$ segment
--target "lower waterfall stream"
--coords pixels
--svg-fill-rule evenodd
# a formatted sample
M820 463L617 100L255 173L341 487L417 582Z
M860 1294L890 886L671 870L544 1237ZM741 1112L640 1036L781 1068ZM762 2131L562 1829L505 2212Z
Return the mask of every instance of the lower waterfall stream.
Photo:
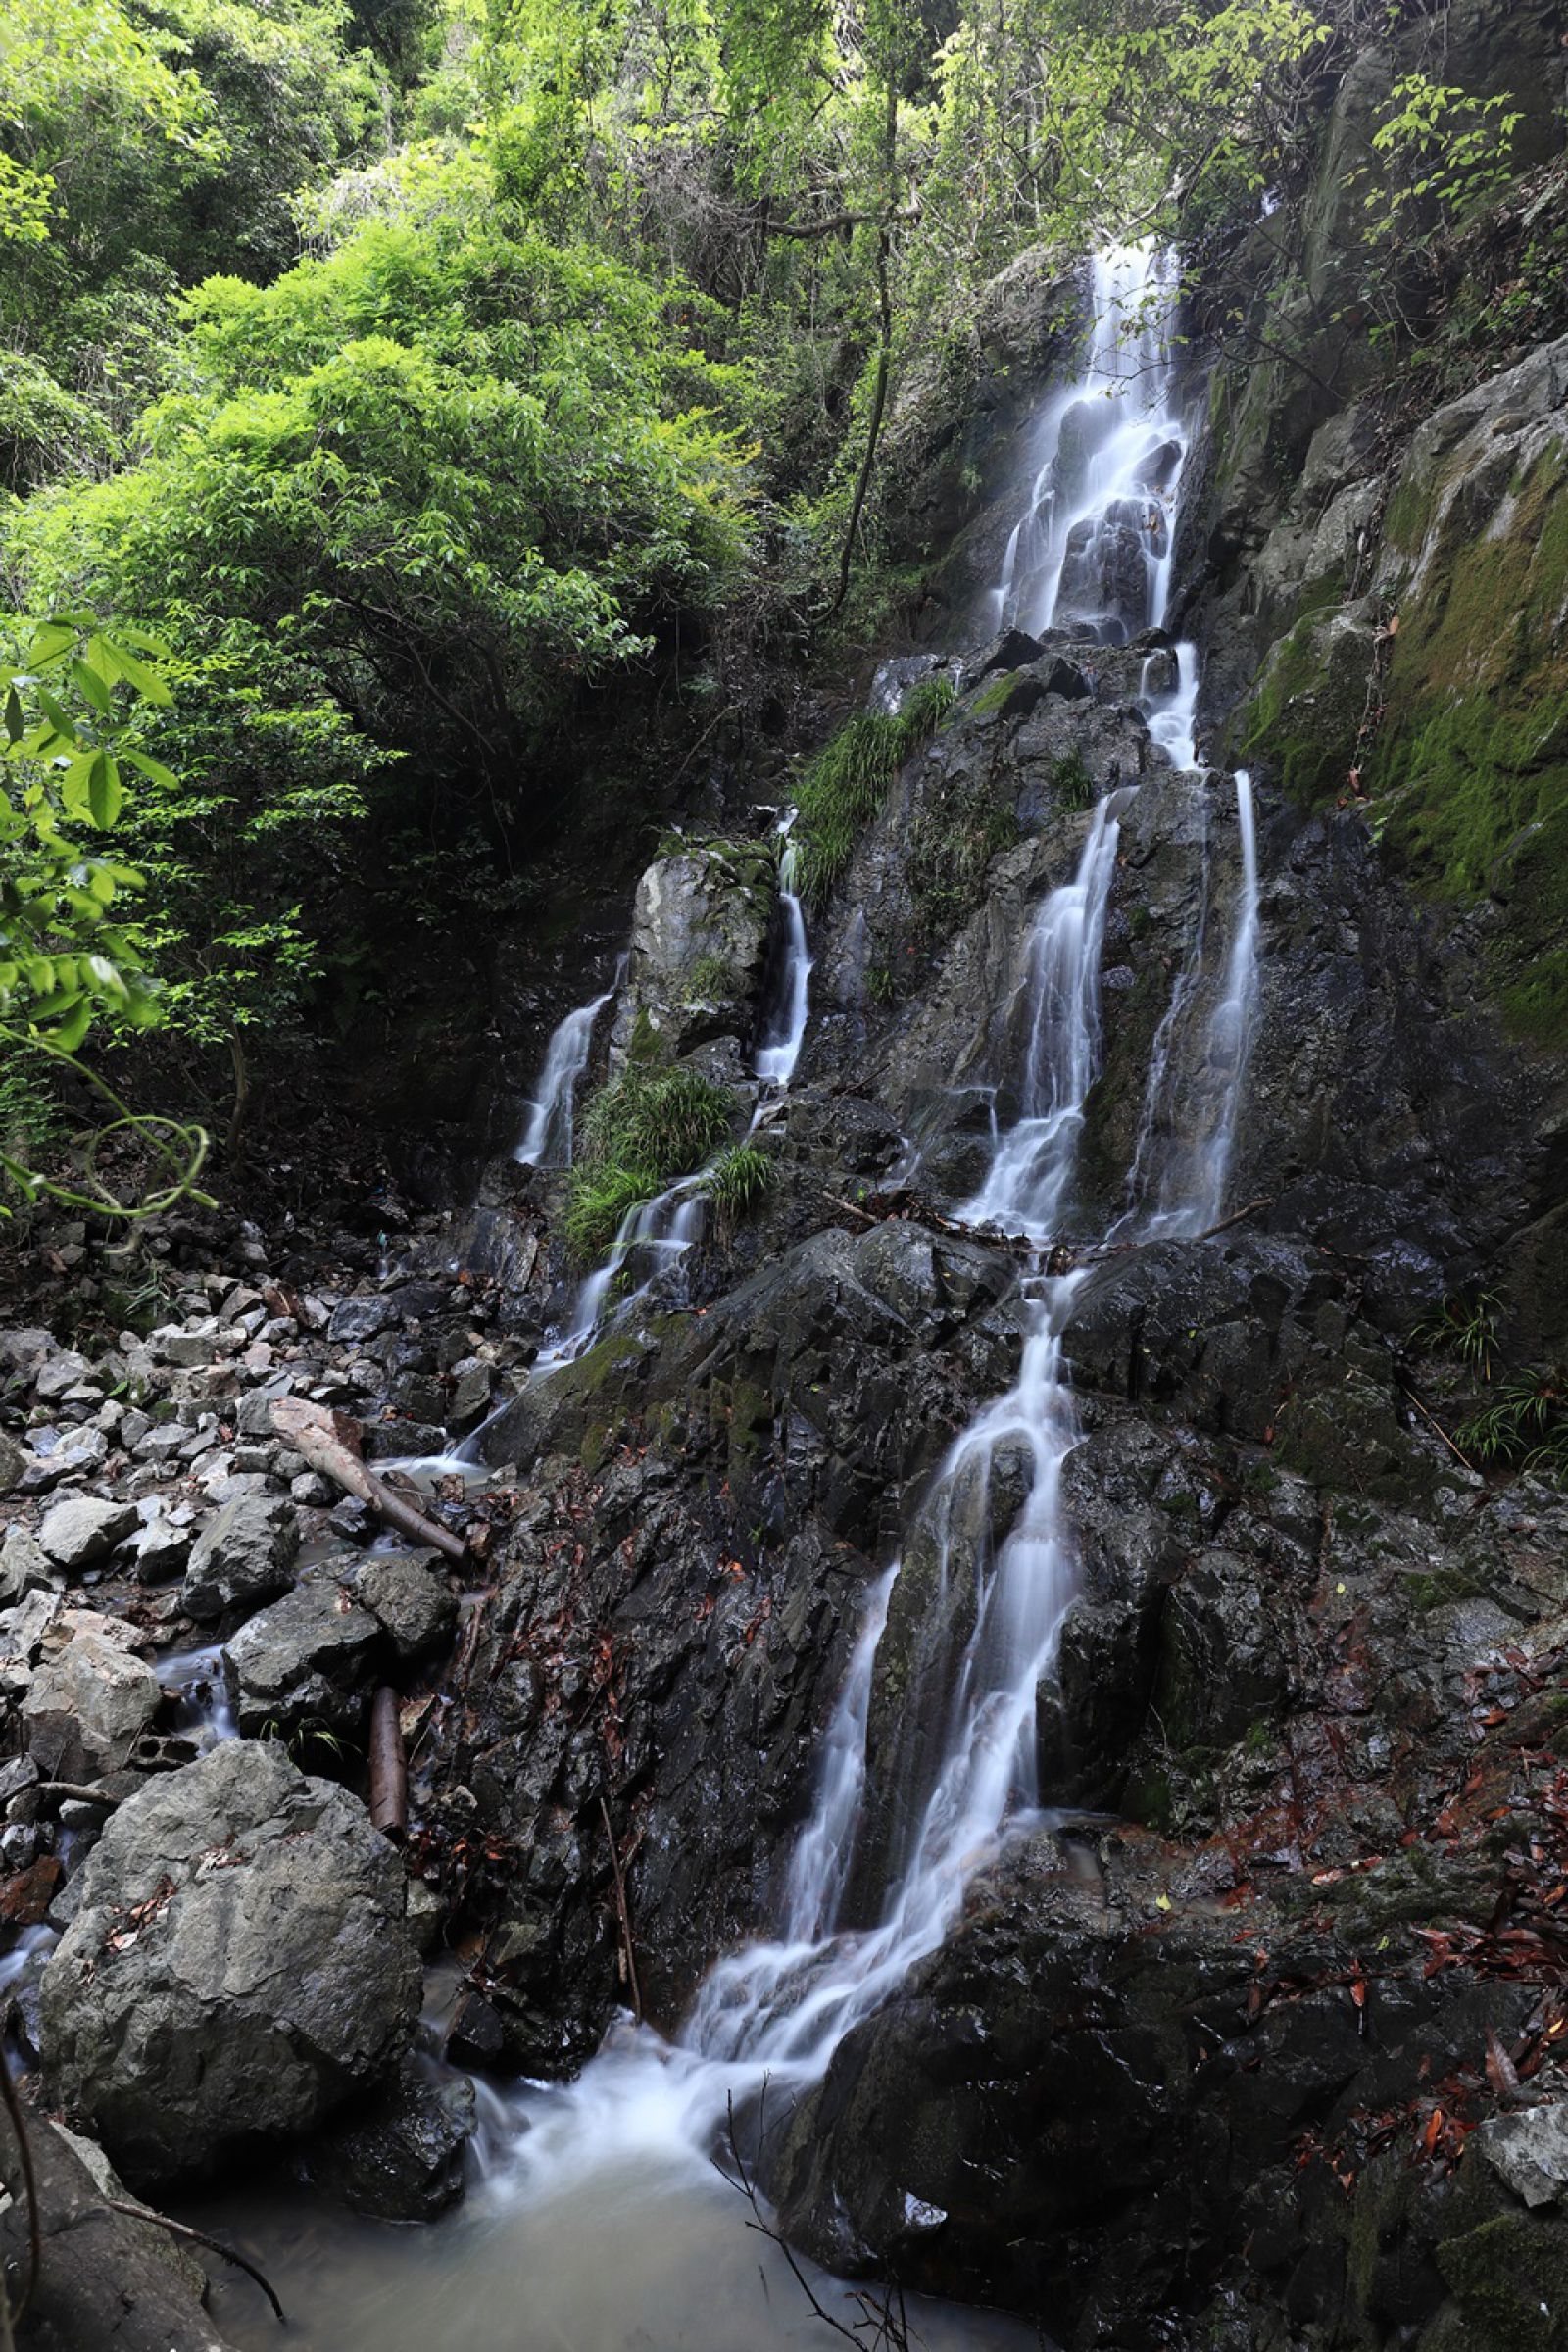
M726 1956L710 1972L677 2041L625 2024L573 2084L484 2091L474 2185L465 2208L441 2224L403 2233L325 2211L302 2192L206 2202L194 2217L262 2261L297 2319L291 2339L318 2352L425 2352L434 2344L734 2352L818 2342L823 2331L772 2246L747 2230L747 2206L713 2172L729 2102L819 2080L840 2040L944 1940L974 1872L1038 1806L1035 1705L1075 1590L1074 1544L1060 1503L1061 1472L1078 1435L1062 1337L1082 1272L1048 1272L1050 1246L1067 1236L1084 1105L1101 1064L1101 954L1131 786L1109 791L1088 814L1075 872L1043 898L1017 955L1012 1122L998 1135L984 1180L956 1215L1032 1243L1017 1379L956 1437L906 1535L934 1550L940 1600L917 1639L878 1915L869 1927L841 1923L866 1795L867 1733L881 1639L896 1592L897 1564L873 1587L850 1670L822 1744L814 1812L797 1841L776 1935ZM1111 251L1095 262L1095 330L1086 377L1043 410L1041 465L995 601L999 618L1121 644L1165 621L1177 499L1187 448L1170 353L1171 270L1151 247ZM1241 859L1235 904L1205 912L1152 1052L1143 1125L1117 1239L1199 1234L1222 1217L1255 1009L1257 873L1250 786L1235 778ZM1184 645L1164 692L1145 698L1154 740L1206 797L1192 736L1198 665ZM911 2329L934 2352L1026 2344L1034 2332L990 2314L910 2302ZM804 920L784 876L795 972L782 1020L758 1056L759 1076L788 1085L806 1027L808 963ZM1023 1464L1022 1505L999 1544L982 1534L995 1463ZM245 2346L271 2341L245 2286L223 2282L214 2304L221 2326ZM683 1248L694 1179L644 1210L645 1230ZM597 1297L559 1349L563 1361L592 1342ZM1225 932L1218 976L1199 968L1211 928ZM639 1234L601 1272L604 1287Z

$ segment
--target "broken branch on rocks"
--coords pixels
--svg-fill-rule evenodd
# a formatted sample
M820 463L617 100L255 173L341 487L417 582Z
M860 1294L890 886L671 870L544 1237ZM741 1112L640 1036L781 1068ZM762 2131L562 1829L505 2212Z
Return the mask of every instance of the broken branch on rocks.
M394 1493L370 1471L346 1441L344 1429L355 1427L324 1407L302 1398L284 1397L275 1400L270 1409L274 1429L318 1474L332 1481L413 1541L435 1548L456 1564L463 1564L468 1553L466 1542Z

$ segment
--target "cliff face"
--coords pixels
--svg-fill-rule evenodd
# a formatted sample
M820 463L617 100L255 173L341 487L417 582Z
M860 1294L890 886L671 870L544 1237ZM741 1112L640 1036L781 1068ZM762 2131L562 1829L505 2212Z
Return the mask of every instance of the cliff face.
M884 1562L904 1558L865 1696L866 1778L845 1897L851 1928L877 1920L989 1573L1040 1493L1022 1442L958 1495L939 1465L1027 1356L1037 1293L1026 1253L956 1215L1029 1104L1027 1011L1041 909L1072 884L1108 798L1119 825L1098 957L1098 1058L1056 1240L1072 1284L1060 1327L1078 1422L1060 1473L1077 1584L1039 1707L1039 1785L1059 1812L971 1864L952 1934L859 2025L760 2155L788 2230L828 2262L1025 2308L1070 2346L1507 2348L1568 2343L1561 2098L1568 1540L1557 1376L1567 1310L1568 340L1443 347L1430 398L1386 369L1346 293L1364 244L1349 175L1407 53L1364 57L1339 92L1311 184L1268 232L1298 247L1296 360L1263 363L1234 338L1205 354L1207 419L1178 535L1173 628L1205 650L1201 733L1251 771L1256 799L1256 983L1221 1214L1132 1217L1178 1181L1203 1105L1234 1077L1216 1015L1237 965L1253 851L1227 772L1182 773L1148 722L1176 674L1169 636L1110 647L1066 629L969 644L1016 502L974 503L976 478L1006 479L1000 393L977 426L906 412L911 559L943 558L897 689L947 666L957 694L810 911L811 1021L792 1086L752 1120L767 1187L619 1305L576 1360L528 1382L481 1442L520 1488L495 1609L475 1640L453 1753L484 1833L528 1860L502 1872L487 1958L460 2017L459 2047L532 2071L581 2056L615 1997L614 1945L593 1842L601 1795L627 1825L628 1890L651 2006L668 2024L724 1943L775 1921L837 1692ZM1480 6L1450 12L1449 67L1461 87L1524 95L1515 244L1561 231L1559 11ZM613 1025L618 1054L696 1004L690 1061L734 1093L737 1137L768 983L678 971L666 955L652 1006L635 968ZM566 1319L570 1276L548 1246L510 1313L524 1346ZM748 860L709 847L704 888L757 890ZM1058 279L1033 271L1039 350L1061 333ZM662 864L656 900L677 895L689 849Z

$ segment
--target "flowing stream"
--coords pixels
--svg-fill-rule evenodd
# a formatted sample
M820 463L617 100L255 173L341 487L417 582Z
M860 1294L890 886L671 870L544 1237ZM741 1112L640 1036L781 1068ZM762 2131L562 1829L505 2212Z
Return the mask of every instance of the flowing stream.
M464 2212L436 2230L401 2234L248 2196L212 2224L257 2252L297 2305L312 2352L423 2352L436 2341L614 2352L634 2346L760 2351L821 2339L820 2324L745 2229L746 2209L711 2171L729 2101L818 2080L839 2043L949 1933L973 1873L1038 1806L1035 1707L1076 1588L1075 1547L1061 1503L1062 1469L1078 1436L1062 1338L1082 1273L1048 1273L1049 1247L1069 1232L1083 1106L1101 1064L1101 953L1122 824L1134 794L1112 792L1089 815L1073 876L1043 898L1018 956L1016 1119L996 1138L987 1177L960 1215L1033 1241L1018 1377L954 1443L907 1532L906 1561L920 1553L925 1580L903 1744L876 1767L899 1800L878 1854L882 1891L846 1923L846 1898L868 1813L868 1742L881 1641L900 1600L897 1563L876 1584L821 1752L814 1811L795 1848L776 1935L726 1956L711 1970L676 2040L625 2024L572 2085L486 2092L479 2180ZM1164 621L1177 493L1187 451L1170 354L1171 269L1149 247L1108 252L1095 263L1096 324L1085 377L1045 409L1032 497L1009 545L995 614L1038 629L1059 621L1112 644ZM1130 1178L1134 1235L1200 1232L1216 1219L1230 1167L1256 996L1257 878L1250 785L1237 778L1243 872L1218 981L1207 978L1200 935L1154 1048L1150 1100L1181 1148L1156 1153L1147 1126ZM756 1063L760 1079L787 1085L805 1033L809 963L798 900L784 883L794 966ZM934 2348L1024 2346L1034 2332L977 2312L910 2305L919 2339ZM1177 766L1192 770L1197 663L1187 647L1150 720ZM685 1246L678 1225L694 1196L676 1186L618 1238L608 1276L637 1248ZM993 1476L1004 1462L1022 1498L1000 1542L988 1536ZM269 2340L238 2288L222 2288L220 2318L243 2344ZM577 1315L588 1344L604 1293Z

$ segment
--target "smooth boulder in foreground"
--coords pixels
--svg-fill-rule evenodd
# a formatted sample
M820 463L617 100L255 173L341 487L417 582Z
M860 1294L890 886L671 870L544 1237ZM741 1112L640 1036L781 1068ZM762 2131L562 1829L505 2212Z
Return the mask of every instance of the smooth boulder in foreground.
M85 1870L81 1907L43 1974L42 2057L50 2094L98 2138L130 2182L141 2188L208 2166L258 2140L282 2140L311 2130L355 2091L379 2079L401 2052L419 2004L421 1965L406 1921L403 1867L357 1798L329 1782L305 1777L273 1743L234 1741L150 1787L114 1814Z

